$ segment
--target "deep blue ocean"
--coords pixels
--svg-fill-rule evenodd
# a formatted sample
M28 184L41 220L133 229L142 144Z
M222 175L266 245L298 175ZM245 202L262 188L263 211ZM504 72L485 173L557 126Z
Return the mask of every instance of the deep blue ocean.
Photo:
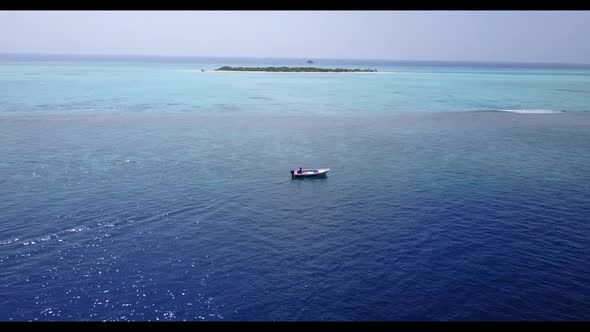
M590 320L590 66L457 63L315 59L315 67L376 68L378 74L330 73L224 73L211 70L224 65L265 66L306 66L305 59L260 59L32 56L0 55L0 321L399 321ZM325 178L292 180L289 171L299 167L332 169Z

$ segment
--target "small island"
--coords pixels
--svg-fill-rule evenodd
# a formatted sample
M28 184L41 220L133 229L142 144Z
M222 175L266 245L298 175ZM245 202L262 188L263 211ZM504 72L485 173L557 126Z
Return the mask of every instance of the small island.
M377 72L377 69L347 69L337 68L333 69L329 68L300 67L238 67L224 66L215 70L218 71L249 71L256 72Z

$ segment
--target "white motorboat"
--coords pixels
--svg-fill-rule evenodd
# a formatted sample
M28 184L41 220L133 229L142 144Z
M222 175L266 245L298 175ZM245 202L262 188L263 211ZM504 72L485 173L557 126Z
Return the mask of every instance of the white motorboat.
M323 176L327 175L325 174L331 169L327 168L323 168L321 169L305 169L291 170L290 172L293 178L316 177Z

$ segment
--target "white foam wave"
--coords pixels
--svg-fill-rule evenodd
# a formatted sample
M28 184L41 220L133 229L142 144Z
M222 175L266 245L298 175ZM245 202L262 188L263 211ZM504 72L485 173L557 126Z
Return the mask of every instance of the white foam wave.
M5 245L10 244L16 242L20 240L19 238L13 238L15 239L10 239L2 241L0 241L0 245Z
M514 109L512 110L508 109L506 110L500 110L498 111L505 112L519 113L528 114L540 114L559 113L564 113L563 111L544 109Z
M68 233L73 233L80 232L90 229L87 227L83 226L81 227L80 227L69 229L64 232Z

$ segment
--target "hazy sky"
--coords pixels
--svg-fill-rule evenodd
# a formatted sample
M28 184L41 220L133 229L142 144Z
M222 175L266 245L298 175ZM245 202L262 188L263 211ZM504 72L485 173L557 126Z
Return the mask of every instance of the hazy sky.
M106 11L102 12L90 11L1 11L0 16L0 53L24 53L207 56L370 59L544 62L577 63L590 63L590 11L350 11Z

